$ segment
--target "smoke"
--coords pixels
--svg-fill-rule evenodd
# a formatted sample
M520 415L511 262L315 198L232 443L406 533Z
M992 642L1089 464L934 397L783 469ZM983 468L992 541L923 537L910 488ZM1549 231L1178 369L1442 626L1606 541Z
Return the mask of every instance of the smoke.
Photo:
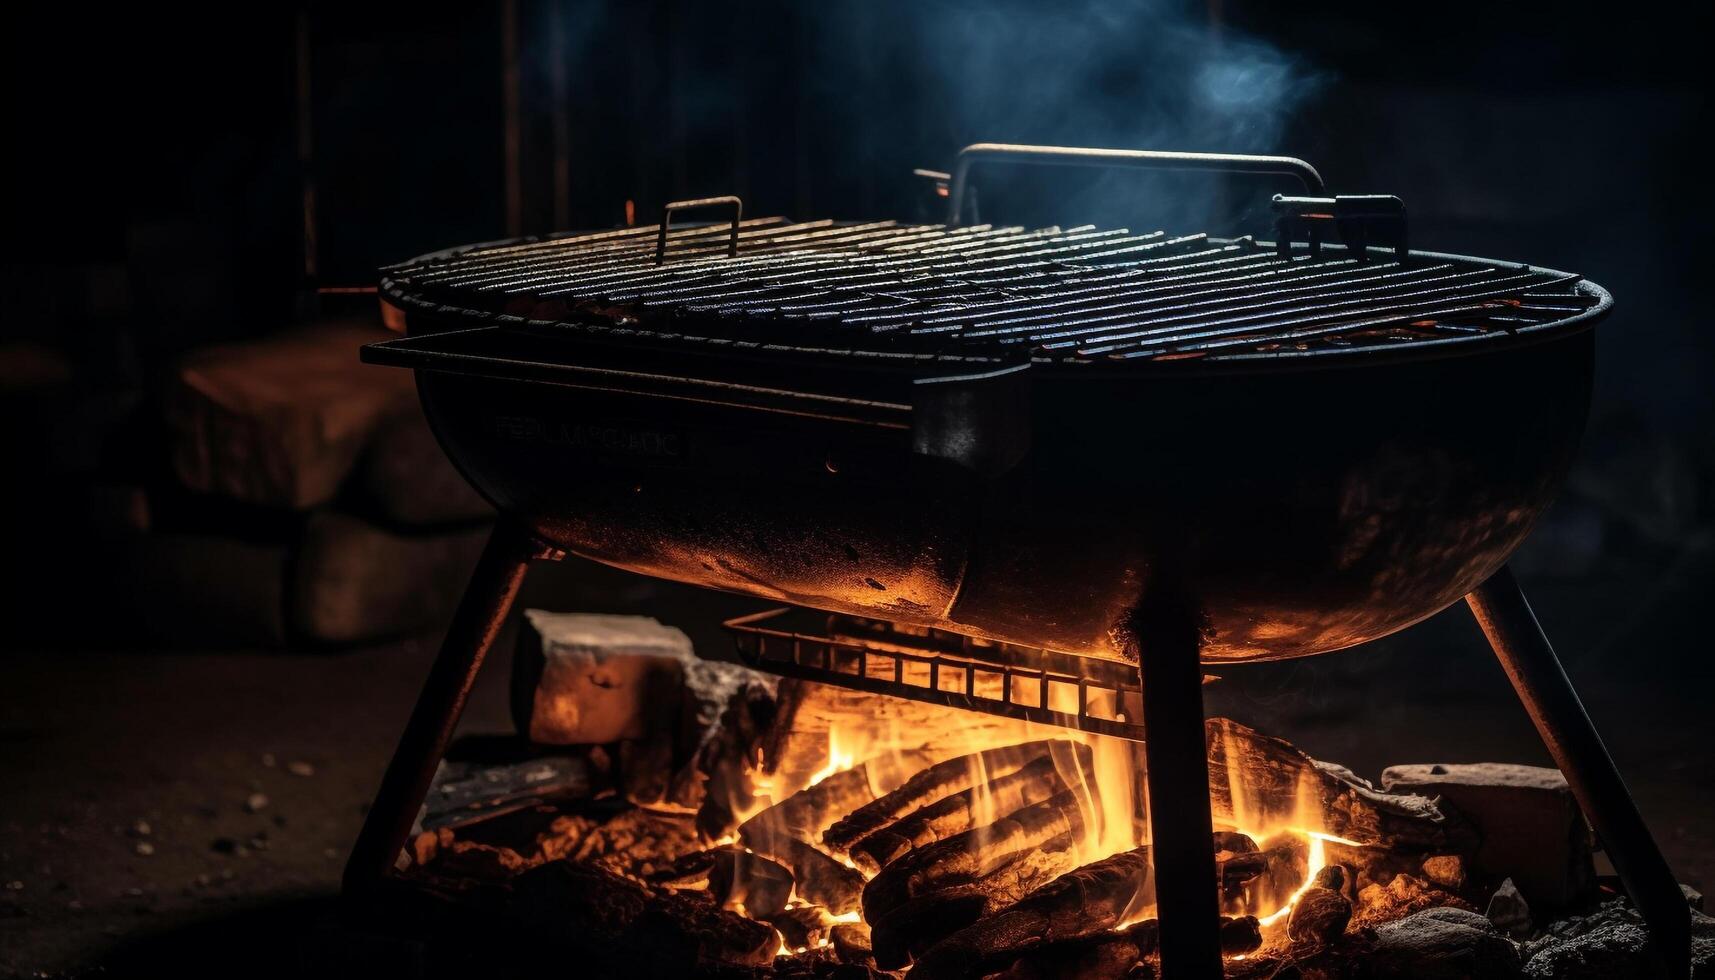
M932 0L912 8L900 24L942 121L940 138L950 149L981 140L1132 148L1267 153L1287 152L1281 141L1295 112L1325 84L1324 74L1260 39L1217 25L1205 5L1174 0L1095 0L1082 4ZM989 200L1015 203L1031 216L1044 204L1113 225L1115 215L1197 228L1226 203L1220 180L1128 174L1093 177L1035 171L1010 186L999 170L982 181Z

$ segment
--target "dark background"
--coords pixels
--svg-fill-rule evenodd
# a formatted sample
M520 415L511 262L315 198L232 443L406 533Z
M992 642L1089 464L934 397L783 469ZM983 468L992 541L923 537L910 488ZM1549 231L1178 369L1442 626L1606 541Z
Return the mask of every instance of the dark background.
M372 297L324 290L373 286L378 265L454 244L559 229L654 221L664 200L736 192L752 215L923 218L931 200L913 167L946 169L960 146L980 140L1287 153L1312 160L1336 192L1400 194L1410 207L1414 245L1577 270L1613 290L1619 308L1599 332L1599 380L1585 447L1567 491L1515 563L1682 878L1711 885L1711 680L1703 620L1715 574L1712 334L1706 322L1709 211L1708 5L1298 2L756 2L520 0L507 4L247 5L211 10L63 5L6 14L7 130L0 364L7 613L0 680L0 879L21 884L0 894L0 972L160 955L188 925L293 897L324 896L433 643L419 637L337 652L290 643L262 654L134 631L94 571L114 558L91 487L140 486L162 514L218 511L175 490L155 420L161 387L181 356L211 343L258 338L318 316L370 314ZM1545 759L1468 618L1458 609L1363 651L1231 672L1215 705L1372 777L1389 762ZM1255 231L1270 183L995 169L977 174L984 220ZM563 608L646 612L687 628L703 649L722 650L715 617L743 601L700 596L573 562L533 579L531 601ZM209 851L208 837L253 832L232 801L262 783L277 798L276 846L240 866ZM147 814L181 836L142 860L128 828ZM317 762L319 776L293 782L256 760L295 751ZM472 724L504 727L500 695L479 692ZM279 518L243 513L222 518L241 535Z

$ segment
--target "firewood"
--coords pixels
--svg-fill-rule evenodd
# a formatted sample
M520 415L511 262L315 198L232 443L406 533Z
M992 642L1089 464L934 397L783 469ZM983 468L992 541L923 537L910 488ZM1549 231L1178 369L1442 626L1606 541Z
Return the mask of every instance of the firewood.
M826 907L834 916L844 914L859 908L864 879L860 873L817 849L812 845L788 834L772 832L768 827L754 828L740 839L752 850L782 864L790 870L795 881L798 895L806 901Z
M733 691L695 752L692 770L704 777L704 797L696 816L696 828L705 840L719 840L731 833L740 821L738 814L752 810L761 759L761 745L774 722L777 706L774 686L767 676L759 674Z
M1215 835L1215 857L1223 898L1240 892L1244 885L1262 875L1268 868L1269 857L1259 849L1255 841L1246 835L1238 832L1218 831Z
M1101 933L1066 941L1051 943L1024 952L1012 960L1011 965L994 976L994 980L1115 980L1138 977L1137 967L1159 948L1159 931L1156 920L1150 919L1118 931ZM1151 970L1144 976L1154 976Z
M767 921L778 930L785 945L792 950L802 950L822 945L828 938L829 931L834 924L833 918L820 906L809 905L789 908L768 917Z
M1078 836L1066 832L1037 847L1015 853L989 873L977 879L943 881L936 890L923 892L901 903L874 922L873 944L879 967L899 969L948 936L984 917L1009 907L1038 888L1076 867Z
M1048 753L1051 741L1045 740L992 749L943 761L912 775L903 785L854 810L829 827L823 835L823 844L837 853L846 851L865 837L888 826L915 811L968 788L980 779L991 779L1011 773Z
M875 800L877 782L885 786L897 785L900 771L915 772L930 764L930 757L920 752L900 752L866 761L844 771L835 773L755 815L741 826L740 835L765 828L770 833L784 833L810 844L821 842L824 831L842 815L853 811Z
M1056 760L1049 755L1040 757L1011 773L948 796L865 838L851 849L850 856L863 869L874 873L912 849L962 833L994 818L1045 800L1068 788L1057 770ZM1076 762L1087 773L1091 754L1085 746L1073 746Z
M933 759L946 759L969 752L971 748L1049 737L1060 733L1053 728L952 707L898 698L878 697L871 693L828 684L785 678L779 683L780 715L763 746L764 769L775 777L775 785L788 793L802 787L826 760L818 757L828 746L830 729L839 732L843 749L859 759L874 758L894 749L928 752ZM909 770L901 774L902 781L915 773Z
M568 861L552 861L521 874L513 881L511 911L530 932L555 939L571 934L606 967L634 976L697 976L724 967L764 967L772 962L779 942L774 928L696 898L673 893L655 894L638 884L601 869Z
M863 905L866 921L877 922L908 899L956 884L974 886L986 891L1003 886L999 881L990 882L988 878L1024 852L1041 849L1044 854L1061 854L1067 865L1059 870L1069 870L1075 865L1066 845L1084 830L1084 822L1075 793L1064 791L1048 799L1016 811L986 827L978 828L917 848L888 864L864 888Z
M873 965L874 961L870 929L863 922L837 924L830 930L829 935L836 957L842 963L866 965Z
M1148 919L1118 930L1098 933L1072 940L1051 943L1023 951L1005 970L990 975L995 980L1090 980L1094 978L1134 978L1154 975L1153 971L1139 974L1137 967L1159 951L1159 925L1156 919ZM1248 955L1261 947L1262 939L1258 921L1253 917L1230 918L1222 916L1220 931L1221 951L1227 956Z
M753 919L764 920L783 912L794 888L794 877L791 871L775 861L736 847L727 847L709 852L713 859L707 873L708 893L722 907L741 907L744 913Z
M1432 801L1423 797L1380 792L1339 766L1316 762L1284 740L1264 735L1228 719L1215 718L1206 723L1210 771L1211 801L1217 824L1241 819L1258 826L1290 826L1303 819L1296 810L1305 795L1320 809L1321 831L1364 844L1385 844L1393 848L1458 854L1476 845L1470 829L1451 819ZM1244 786L1247 797L1235 801L1233 786Z
M912 980L949 980L981 976L987 970L1010 963L1024 950L1043 944L1073 940L1112 930L1153 888L1148 846L1129 850L1068 872L1036 890L1012 906L956 932L928 950L912 969Z
M992 910L989 897L969 884L952 886L907 900L885 915L871 921L871 946L876 968L884 970L900 970L941 941L971 926Z

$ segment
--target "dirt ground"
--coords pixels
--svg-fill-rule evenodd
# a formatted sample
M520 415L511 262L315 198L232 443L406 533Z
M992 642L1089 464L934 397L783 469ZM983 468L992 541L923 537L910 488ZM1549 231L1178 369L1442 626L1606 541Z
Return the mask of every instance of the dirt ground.
M11 650L0 660L0 976L301 975L299 952L332 913L342 861L436 645L427 638L335 653ZM1536 604L1667 855L1684 881L1701 888L1715 885L1715 723L1711 719L1711 675L1698 629L1705 598L1715 580L1714 549L1697 543L1672 561L1627 568L1605 580L1525 580ZM1457 607L1404 634L1360 650L1299 662L1230 669L1210 693L1210 708L1279 735L1372 778L1390 762L1547 761L1544 752L1467 614ZM579 561L533 573L524 602L548 608L647 613L688 629L701 650L725 655L719 617L760 608L760 604L642 580ZM508 636L474 696L464 731L507 731L505 684L511 641Z

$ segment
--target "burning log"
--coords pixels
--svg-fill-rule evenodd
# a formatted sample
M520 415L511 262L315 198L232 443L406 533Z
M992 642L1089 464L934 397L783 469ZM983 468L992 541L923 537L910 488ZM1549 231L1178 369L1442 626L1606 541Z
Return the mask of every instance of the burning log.
M783 942L788 948L800 951L821 945L827 937L835 922L826 909L814 905L789 908L768 917L767 921L779 931Z
M823 835L823 844L838 853L845 852L865 837L889 826L911 813L971 787L980 778L991 779L1009 774L1049 753L1051 739L992 749L943 761L914 774L903 785L852 811L829 827Z
M1022 854L1034 852L1042 857L1036 864L1048 871L1050 878L1075 866L1070 847L1085 826L1075 793L1064 791L1048 799L1016 811L990 825L967 831L913 850L885 866L864 888L863 905L866 921L876 924L906 900L956 885L975 889L982 894L1009 890L1010 881L1019 876L998 874L1014 865ZM1023 896L1022 892L1011 895L1011 901Z
M1475 838L1468 828L1449 820L1433 801L1423 797L1380 792L1342 767L1316 762L1284 740L1264 735L1230 720L1217 718L1207 721L1206 736L1209 751L1211 800L1216 818L1253 826L1289 826L1305 817L1296 811L1307 803L1320 811L1321 831L1357 842L1425 852L1457 853L1475 846ZM1235 797L1235 787L1243 787L1242 796Z
M813 843L836 815L874 799L869 772L873 768L885 775L896 763L867 762L846 771L835 773L757 814L739 827L739 837L754 851L780 861L790 868L803 899L825 906L836 915L856 909L864 883L862 875L821 851ZM903 763L924 761L918 753L907 753Z
M903 779L902 773L914 772L929 764L931 758L921 752L892 753L866 761L844 771L834 773L757 814L740 827L741 836L758 833L785 834L811 844L821 841L824 831L840 817L874 801L876 786L895 787Z
M710 853L713 859L707 878L709 895L723 907L742 906L744 913L755 919L766 920L784 910L794 888L794 876L787 868L768 858L734 847L716 849Z
M761 746L764 769L775 776L775 785L788 792L802 787L823 764L831 730L851 737L843 746L856 759L883 757L888 750L898 748L925 752L933 759L944 759L970 751L973 746L997 745L1017 740L1018 723L1013 720L940 705L886 697L832 685L787 678L778 685L778 714ZM855 718L863 723L855 729L850 725ZM1035 726L1047 736L1054 730ZM912 770L900 773L901 780L912 775ZM877 785L881 793L894 787Z
M1159 951L1159 925L1157 920L1149 919L1118 930L1045 945L1024 951L1003 970L989 975L992 980L1102 980L1106 978L1136 978L1139 965ZM1236 918L1222 917L1220 931L1221 952L1227 956L1248 955L1261 947L1263 941L1258 920L1250 915ZM1140 975L1154 976L1152 971Z
M826 907L832 914L841 915L859 908L865 880L860 873L818 850L810 844L787 834L772 832L766 828L753 828L751 833L740 838L755 852L780 863L791 871L799 896L812 903Z
M878 966L887 969L900 968L945 938L986 916L1012 906L1031 892L1076 867L1077 834L1068 831L1046 841L1039 846L1015 852L981 877L963 879L953 876L943 880L934 890L918 893L873 918L873 945Z
M1006 775L947 796L866 837L851 849L850 855L859 866L874 873L912 849L959 834L981 825L995 814L1008 814L1052 797L1068 788L1058 772L1055 758L1045 755ZM1072 747L1080 768L1088 772L1091 753L1085 746Z
M1223 899L1239 895L1245 885L1263 875L1269 868L1270 856L1259 849L1255 841L1248 836L1239 832L1220 831L1215 834L1215 857Z
M850 964L873 965L874 961L870 930L868 926L860 922L836 924L828 933L836 957L840 962Z
M1034 891L1013 906L978 921L930 948L912 969L913 980L951 980L974 977L1012 962L1027 950L1040 945L1084 938L1114 929L1152 888L1149 847L1138 847L1068 872Z

